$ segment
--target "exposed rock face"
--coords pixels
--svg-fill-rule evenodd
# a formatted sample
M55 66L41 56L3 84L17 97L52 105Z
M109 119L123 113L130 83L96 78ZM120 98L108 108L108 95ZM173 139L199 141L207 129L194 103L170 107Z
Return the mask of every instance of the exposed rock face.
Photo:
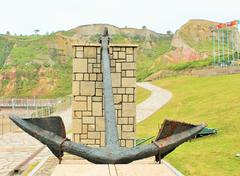
M172 62L189 61L193 60L197 60L201 58L201 57L200 53L195 50L195 49L190 47L182 38L179 31L177 31L174 36L172 42L172 50L164 56L167 59Z
M172 50L168 53L164 55L164 59L165 58L172 62L189 61L203 59L207 58L211 53L211 45L212 35L210 30L209 27L217 24L214 22L209 21L205 20L190 20L180 28L174 35L172 42Z

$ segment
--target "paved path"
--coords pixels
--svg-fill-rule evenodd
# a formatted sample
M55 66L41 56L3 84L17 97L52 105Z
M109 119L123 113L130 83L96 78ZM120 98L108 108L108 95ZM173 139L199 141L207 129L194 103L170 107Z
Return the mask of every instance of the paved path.
M161 108L163 106L171 99L172 95L172 93L166 90L156 86L148 82L144 82L140 83L137 83L137 87L138 86L151 91L152 92L149 98L148 98L143 102L137 105L136 116L137 123L144 120L145 119Z
M7 133L3 135L0 135L0 176L4 176L8 174L11 171L19 164L25 160L33 153L41 147L43 145L39 141L24 132L20 132L18 133ZM61 112L53 114L61 116L64 122L66 127L66 131L70 130L71 125L71 121L72 117L71 112L71 108L66 109L68 110ZM42 160L42 159L52 155L52 154L47 147L43 150L43 151L38 154L31 163L38 162Z

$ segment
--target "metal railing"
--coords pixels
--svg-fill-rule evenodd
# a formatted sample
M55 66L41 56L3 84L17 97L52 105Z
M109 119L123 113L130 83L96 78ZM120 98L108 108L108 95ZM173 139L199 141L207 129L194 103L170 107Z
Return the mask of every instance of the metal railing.
M24 117L31 118L41 117L43 118L51 115L51 114L63 111L70 107L72 103L72 99L71 96L67 96L67 97L60 99L51 100L51 104L50 101L41 99L42 100L37 100L34 102L44 102L49 105L47 106L38 106L41 104L34 104L37 106L14 106L14 108L9 106L10 107L3 106L0 108L9 108L9 110L5 112L1 111L0 114L0 136L4 134L9 133L21 132L22 130L15 125L9 118L9 114L14 113L12 114L17 114ZM8 102L8 100L3 100L0 102ZM16 102L20 102L21 101L14 101ZM22 99L21 102L24 102ZM28 98L28 102L30 102L29 100Z

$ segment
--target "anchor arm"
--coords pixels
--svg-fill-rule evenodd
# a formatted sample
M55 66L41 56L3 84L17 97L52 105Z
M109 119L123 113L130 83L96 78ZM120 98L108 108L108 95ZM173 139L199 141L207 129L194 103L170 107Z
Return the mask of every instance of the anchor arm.
M119 147L119 141L116 119L114 103L113 98L112 83L110 66L110 62L108 50L108 45L109 41L108 32L107 28L105 28L104 34L101 38L102 56L102 62L103 82L104 102L104 109L105 127L106 125L105 132L106 141L105 143L106 147L113 148Z

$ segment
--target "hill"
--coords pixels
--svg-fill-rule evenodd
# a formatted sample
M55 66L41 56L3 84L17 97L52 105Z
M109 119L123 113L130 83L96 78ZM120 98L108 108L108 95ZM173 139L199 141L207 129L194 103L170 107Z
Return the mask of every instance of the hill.
M111 39L111 43L133 43L139 45L138 54L139 56L138 67L144 69L138 72L138 76L139 78L144 71L145 67L141 62L147 63L152 62L160 55L167 52L171 42L171 36L160 34L147 29L121 28L106 24L95 24L91 25L85 25L66 31L60 31L47 35L17 36L12 36L0 35L0 64L1 68L0 75L0 96L5 97L17 96L22 97L34 96L39 97L57 97L66 95L71 93L72 56L72 43L98 43L99 38L103 31L104 27L108 27Z
M71 92L72 53L72 43L97 43L104 27L108 27L111 39L111 43L130 43L139 44L137 60L137 80L142 81L148 78L157 77L164 70L175 70L207 66L211 64L208 58L211 57L211 35L208 27L216 23L204 20L191 20L185 24L173 35L160 34L146 28L141 29L129 28L121 28L107 24L99 24L83 25L67 31L60 31L47 35L17 36L12 36L0 35L0 65L1 69L0 74L0 96L6 97L17 96L24 97L28 96L45 97L57 97L72 93Z

